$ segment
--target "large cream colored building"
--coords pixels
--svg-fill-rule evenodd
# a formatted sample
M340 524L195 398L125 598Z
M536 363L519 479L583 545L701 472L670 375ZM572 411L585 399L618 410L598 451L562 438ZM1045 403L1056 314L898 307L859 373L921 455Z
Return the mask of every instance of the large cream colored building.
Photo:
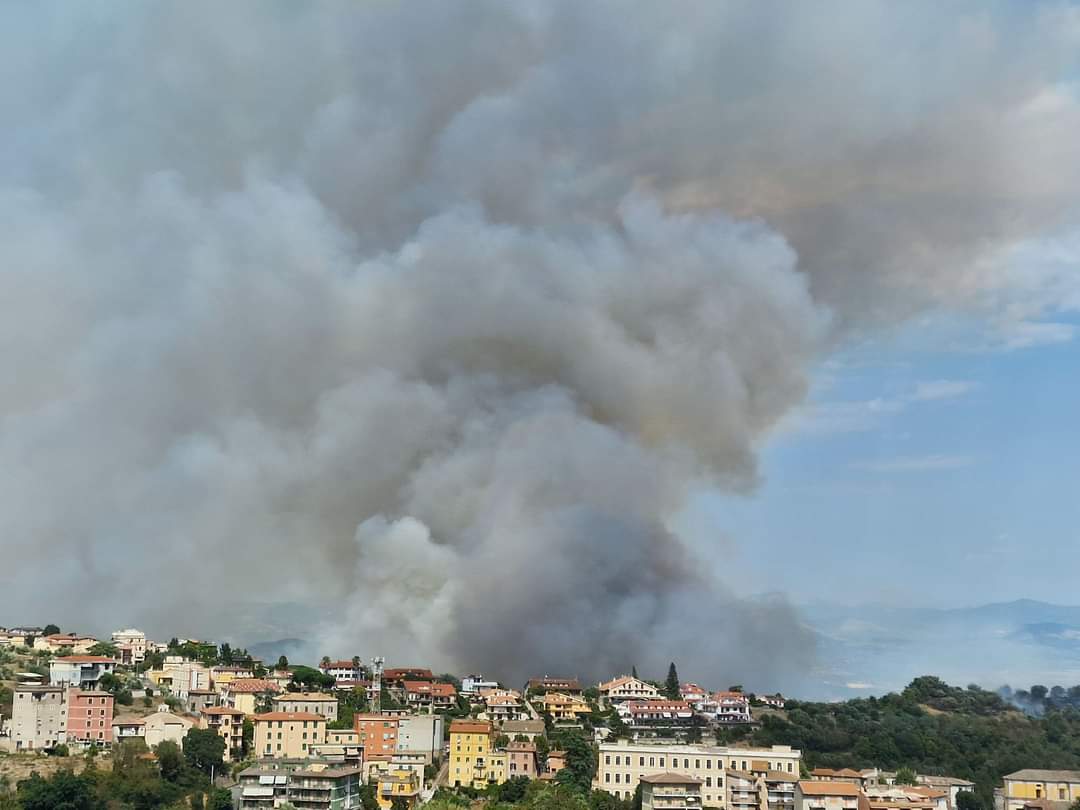
M1004 810L1020 810L1026 803L1038 800L1072 803L1080 798L1080 771L1025 769L1007 775L1003 778L1004 784Z
M765 772L771 771L798 776L801 752L788 746L776 746L766 749L757 749L685 744L680 745L636 743L619 740L601 743L599 747L599 765L594 786L622 798L632 798L642 776L673 772L701 780L701 795L704 806L727 808L725 770Z
M290 692L274 696L272 703L273 711L280 712L307 712L321 715L329 721L336 721L338 714L338 701L333 695L318 693L306 693Z
M182 746L183 739L196 722L192 719L173 714L167 711L160 710L150 715L145 717L143 726L145 741L148 747L152 748L164 741L170 741Z
M63 686L50 686L39 683L21 683L14 687L12 714L10 723L12 740L15 750L39 750L53 747L67 741L67 689Z
M271 713L253 715L254 731L254 754L259 757L272 758L305 758L309 756L309 748L314 745L322 745L326 738L326 719L320 715L311 713L269 712Z

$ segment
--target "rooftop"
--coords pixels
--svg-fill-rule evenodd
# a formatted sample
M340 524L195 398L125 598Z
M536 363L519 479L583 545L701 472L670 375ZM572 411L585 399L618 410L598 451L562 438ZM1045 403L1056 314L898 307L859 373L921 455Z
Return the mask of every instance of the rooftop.
M305 712L270 712L262 714L257 714L253 716L253 720L258 721L317 721L326 722L326 718L321 715Z
M676 784L683 785L687 784L698 785L702 784L701 780L688 775L670 772L641 776L640 781L644 783L655 784Z
M804 795L823 796L843 796L858 797L860 792L858 786L848 782L817 780L799 780L798 785L800 790Z
M1080 771L1064 770L1023 769L1007 775L1003 779L1023 781L1066 782L1080 783Z

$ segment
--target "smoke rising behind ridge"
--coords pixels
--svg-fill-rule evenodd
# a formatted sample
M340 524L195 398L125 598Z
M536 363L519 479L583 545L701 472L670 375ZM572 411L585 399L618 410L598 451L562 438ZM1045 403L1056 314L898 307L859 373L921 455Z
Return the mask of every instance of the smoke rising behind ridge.
M13 80L1 88L0 219L5 225L0 348L8 364L0 383L0 536L6 560L0 611L102 625L145 621L153 631L229 633L219 598L331 600L340 619L315 631L325 648L514 676L555 667L586 676L678 660L686 672L750 679L762 689L791 683L812 661L812 637L782 600L745 600L718 582L712 560L697 559L668 526L695 487L752 490L757 447L804 396L815 363L832 344L935 306L970 307L1011 329L1038 319L1050 305L990 259L1018 242L1076 224L1078 112L1067 77L1080 29L1075 11L1049 4L1022 16L1013 6L835 3L832 15L807 7L705 3L671 7L598 3L99 5L6 8L0 59Z

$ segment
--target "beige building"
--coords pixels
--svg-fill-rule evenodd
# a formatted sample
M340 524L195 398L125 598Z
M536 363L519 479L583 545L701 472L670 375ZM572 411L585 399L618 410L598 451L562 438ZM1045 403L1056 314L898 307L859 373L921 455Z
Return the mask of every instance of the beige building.
M860 798L863 794L858 786L849 782L817 780L801 780L796 784L795 795L795 810L858 810Z
M538 778L537 755L537 746L531 742L512 741L507 746L506 751L508 759L507 779L523 776L532 779Z
M776 746L766 749L750 749L690 744L636 743L625 740L600 743L598 769L594 787L604 790L620 798L632 798L642 776L673 772L700 780L703 805L710 807L727 807L725 770L769 772L798 777L802 752L787 746Z
M313 745L320 745L326 742L326 719L320 715L309 713L271 712L254 715L254 752L256 756L270 758L303 758L309 756L309 748Z
M38 683L21 683L14 686L11 725L11 737L14 749L20 751L47 749L66 742L67 718L68 708L66 686L49 686Z
M1037 802L1062 802L1070 804L1080 798L1080 771L1029 769L1024 769L1007 775L1003 778L1004 784L1004 810L1019 810L1029 803Z
M182 746L183 739L189 729L196 725L193 719L172 714L168 711L160 710L144 718L144 735L147 746L153 748L161 742L170 741Z
M236 679L231 681L221 689L222 705L238 710L249 716L258 713L260 703L270 704L273 697L282 691L278 685L270 680L250 678L252 679Z
M157 686L162 689L166 689L173 695L186 700L191 691L202 692L209 690L211 685L210 670L203 664L187 660L179 656L167 656L160 670L152 670L146 673L147 677Z
M338 715L338 700L332 695L321 693L301 693L291 692L278 695L272 699L272 707L274 712L310 713L319 714L331 722L336 720Z
M698 810L702 807L701 780L683 774L669 772L641 777L642 793L642 810Z
M244 715L241 711L227 707L214 706L202 710L200 724L203 729L213 729L224 739L226 744L224 758L226 762L242 760L243 747L243 729Z
M598 689L602 698L609 703L614 703L629 700L655 700L661 697L658 689L650 684L638 678L627 675L619 677L607 682L599 684Z

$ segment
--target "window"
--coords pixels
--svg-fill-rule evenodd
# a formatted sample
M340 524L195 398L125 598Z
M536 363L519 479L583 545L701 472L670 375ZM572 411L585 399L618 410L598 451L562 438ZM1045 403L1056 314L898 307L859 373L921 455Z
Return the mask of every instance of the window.
M712 760L710 759L706 759L706 769L711 769L712 765Z
M1065 800L1066 798L1066 790L1063 788L1059 788L1058 791L1059 796L1059 800Z
M707 776L705 780L706 787L710 787L712 786L711 781L711 776Z
M652 767L656 764L655 763L654 757L649 757L649 766Z
M609 773L605 773L605 783L610 783L611 781L611 774Z
M701 767L701 760L699 759L695 759L695 769L700 769Z
M620 783L620 775L621 774L617 773L615 775L615 782L616 784Z
M606 755L605 758L605 762L606 766L611 764L611 760L610 755Z
M645 760L644 756L640 756L639 759L639 766L643 767L645 763Z
M659 766L661 767L665 767L665 758L660 756L659 761Z

